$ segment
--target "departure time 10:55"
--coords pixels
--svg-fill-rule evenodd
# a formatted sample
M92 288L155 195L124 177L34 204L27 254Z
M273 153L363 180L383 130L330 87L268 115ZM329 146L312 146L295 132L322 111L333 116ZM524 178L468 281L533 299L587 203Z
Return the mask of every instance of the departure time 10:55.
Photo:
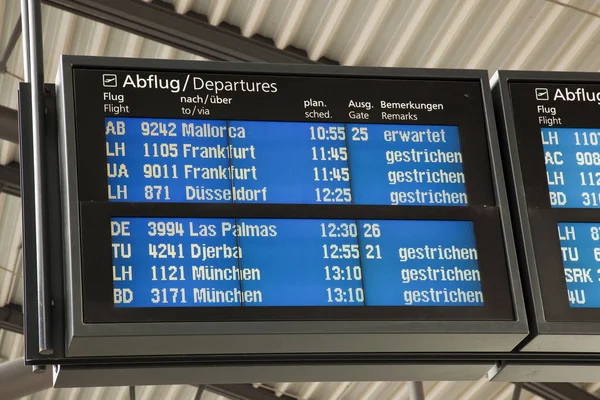
M311 140L346 140L345 126L331 126L327 127L319 125L317 126L310 126Z

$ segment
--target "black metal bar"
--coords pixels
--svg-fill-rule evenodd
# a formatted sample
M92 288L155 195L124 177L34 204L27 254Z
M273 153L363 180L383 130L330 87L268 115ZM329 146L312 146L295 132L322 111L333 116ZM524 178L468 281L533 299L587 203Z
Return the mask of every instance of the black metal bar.
M206 387L205 385L199 385L195 395L194 400L201 400L203 394Z
M0 106L0 139L6 140L15 143L19 143L18 122L18 112L15 110L4 106Z
M1 58L0 59L0 73L3 73L7 71L7 64L10 57L21 35L21 19L20 16L15 26L7 43Z
M23 357L8 361L0 364L0 397L4 400L14 400L21 399L52 387L52 373L38 370L38 373L32 373L32 366L25 366L25 361Z
M28 48L30 65L32 132L34 201L35 245L37 281L36 286L37 293L38 341L40 354L49 355L53 353L51 333L51 306L48 288L49 284L48 267L48 238L46 230L47 213L46 195L45 132L44 126L45 114L44 91L44 73L41 4L41 0L30 0L21 2L22 14L28 16L27 20L22 20L22 26L29 34L29 43L23 48Z
M129 386L129 399L132 400L136 400L136 395L135 386Z
M514 388L512 396L512 400L519 400L522 390L522 385L519 383L515 383L514 386Z
M4 329L16 333L23 334L23 314L22 307L12 303L10 303L0 308L0 329Z
M425 398L423 383L419 381L413 381L409 382L409 388L410 400L424 400Z
M599 398L570 383L551 383L529 382L519 383L522 387L524 389L540 397L545 400L597 400Z
M256 388L249 384L221 384L217 385L206 385L204 389L232 400L294 400L294 398L283 394L279 397L270 391L260 387Z
M8 194L16 196L20 196L20 177L19 164L15 162L12 162L6 165L0 165L0 191Z
M44 3L165 44L212 60L287 63L314 63L306 57L306 52L298 49L281 50L275 47L271 39L257 36L248 39L239 33L239 29L223 24L214 27L208 22L206 16L190 12L184 15L178 14L172 4L158 0L151 3L134 0L43 0ZM336 63L330 60L323 59L323 63Z

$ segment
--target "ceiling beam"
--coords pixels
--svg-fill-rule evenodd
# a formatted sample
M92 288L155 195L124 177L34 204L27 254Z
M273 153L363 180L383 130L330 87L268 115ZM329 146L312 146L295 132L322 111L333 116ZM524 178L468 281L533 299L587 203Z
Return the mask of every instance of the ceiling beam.
M212 60L282 63L314 63L307 56L305 51L293 48L282 50L276 47L271 39L256 35L251 38L244 37L237 27L225 24L214 26L209 23L206 16L192 12L183 15L176 12L173 5L164 1L157 0L150 2L136 0L42 0L44 3L73 13L185 51ZM324 58L323 63L336 63Z
M52 373L49 372L33 373L31 366L25 366L24 358L20 358L0 364L0 397L4 400L15 400L52 387ZM225 397L232 400L294 400L292 397L285 395L278 397L270 391L260 388L255 388L250 384L221 384L217 385L212 385L200 386L198 393L202 394L202 388L211 392L220 394ZM135 387L129 386L129 399L135 400Z
M524 389L545 400L598 400L599 398L576 386L570 383L558 383L525 382L521 383L517 383Z
M232 400L293 400L295 399L285 394L277 396L271 391L260 387L256 388L250 384L219 384L217 385L199 385L195 398L199 399L204 391L209 391ZM17 333L23 334L23 317L22 306L10 303L5 306L0 308L0 329L5 329ZM35 374L30 374L31 370L17 369L20 375L25 374L26 378L33 379ZM133 393L132 399L135 399L135 387L130 387L130 397ZM46 387L40 387L29 393L45 389ZM22 361L10 367L16 367L17 364L22 366ZM51 386L52 382L50 378L47 388ZM0 369L4 366L9 364L0 364ZM3 392L0 389L0 398Z
M201 400L202 397L205 389L205 385L199 385L195 395L194 400Z
M281 396L277 396L272 392L266 389L260 387L256 388L250 384L221 384L217 385L205 385L204 390L211 392L232 400L293 400L293 398L287 395L283 394Z
M0 139L6 140L14 143L18 143L19 141L18 118L18 114L17 110L2 106L0 106Z
M419 381L412 381L410 382L409 383L409 389L410 399L413 400L424 400L425 398L423 383Z
M7 67L8 61L13 51L16 46L21 34L22 27L21 26L21 19L20 16L15 25L7 43L0 58L0 73L4 73L7 72Z
M303 50L293 49L277 49L272 40L256 35L250 39L240 34L238 28L224 24L217 26L211 25L205 16L191 12L182 15L177 13L171 4L163 1L145 2L138 0L42 0L47 4L115 27L213 60L285 63L312 63ZM18 115L17 111L0 105L0 138L14 143L19 143ZM12 165L0 166L0 191L19 196L18 164L12 162ZM9 41L15 45L18 38L20 19ZM327 59L320 59L322 63L335 64L335 62Z
M4 329L16 333L23 334L23 316L22 307L15 304L10 303L0 308L0 329Z
M6 165L0 165L0 192L6 193L15 196L20 197L20 175L19 164L16 162L12 162Z
M26 366L23 358L19 358L0 364L0 398L4 400L16 400L35 393L52 387L52 373L48 371L43 373L32 373L32 366Z

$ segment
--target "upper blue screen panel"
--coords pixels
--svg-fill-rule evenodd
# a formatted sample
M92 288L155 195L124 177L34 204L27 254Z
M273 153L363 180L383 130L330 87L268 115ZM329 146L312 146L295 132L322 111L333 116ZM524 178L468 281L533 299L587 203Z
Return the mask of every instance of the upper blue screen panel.
M581 129L573 128L543 128L541 132L549 191L550 201L553 208L600 208L600 130L585 128Z
M458 128L453 126L364 124L166 119L109 117L105 119L108 190L108 201L123 202L179 202L226 203L403 205L444 206L467 206L467 198Z

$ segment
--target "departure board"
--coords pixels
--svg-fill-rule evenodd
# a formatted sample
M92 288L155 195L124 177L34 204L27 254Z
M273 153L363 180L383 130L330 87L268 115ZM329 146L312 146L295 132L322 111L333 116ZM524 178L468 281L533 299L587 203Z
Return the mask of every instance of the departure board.
M456 126L365 124L294 122L133 118L106 117L106 133L108 196L109 201L134 202L193 202L311 204L417 205L461 206L468 205L458 130Z
M206 362L248 366L249 373L270 374L259 366L267 362L288 369L299 362L317 366L346 359L368 364L374 355L429 354L496 354L513 350L529 334L487 71L353 67L312 64L276 64L62 56L56 87L49 86L45 96L48 127L43 163L44 177L42 199L46 231L35 231L38 214L31 205L40 193L33 179L22 179L27 330L26 359L34 363L93 364L115 358L125 365L164 365L167 379L184 380L171 368ZM29 114L29 87L23 83L20 96L22 177L32 177L35 161ZM43 322L50 319L54 354L46 354ZM42 316L38 308L47 295L54 312ZM49 276L47 291L38 284L42 267ZM35 262L40 251L48 253L46 266ZM477 358L477 375L490 367Z
M483 306L477 253L472 223L466 221L281 219L146 218L112 218L111 223L114 290L114 302L116 307L320 306Z
M74 157L65 171L74 175L65 188L77 210L78 227L71 238L81 244L80 253L72 258L81 262L81 283L82 313L85 323L299 321L510 320L514 312L505 239L506 211L498 204L504 190L499 165L492 162L495 132L487 115L489 104L486 72L459 72L458 79L442 71L429 80L417 74L390 76L380 72L344 74L342 70L325 68L332 73L301 73L276 66L226 65L203 70L213 63L194 63L183 69L113 68L75 67L69 76L76 105L65 153Z
M529 253L521 262L530 270L526 273L532 278L533 296L542 299L535 304L543 304L543 309L538 309L536 318L540 321L596 321L598 317L594 313L600 306L600 246L598 230L600 226L600 115L600 86L592 75L564 74L550 74L546 80L537 76L526 77L528 73L520 73L520 78L509 81L505 106L510 102L507 120L507 162L516 177L511 192L523 232L523 253Z

